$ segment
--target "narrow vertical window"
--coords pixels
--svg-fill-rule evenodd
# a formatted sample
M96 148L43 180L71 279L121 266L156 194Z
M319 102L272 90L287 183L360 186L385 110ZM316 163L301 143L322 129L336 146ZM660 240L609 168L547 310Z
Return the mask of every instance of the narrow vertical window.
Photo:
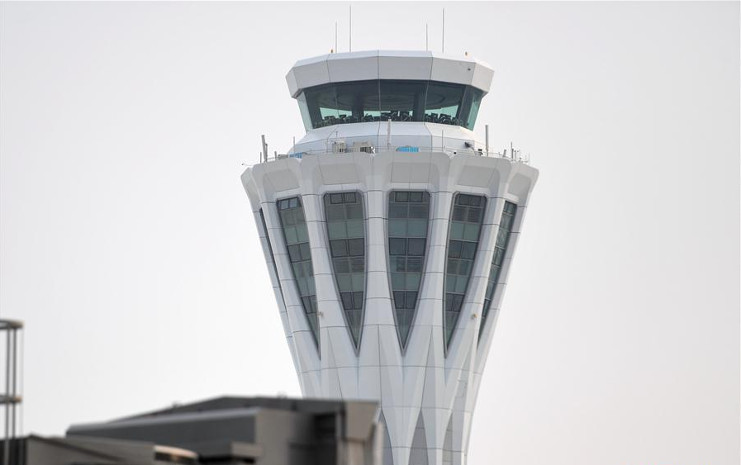
M478 245L480 232L484 214L486 199L482 196L463 194L457 194L454 199L448 239L446 265L444 315L443 323L447 350L450 344L466 294Z
M287 199L279 200L277 204L282 228L288 252L294 279L296 283L303 307L317 347L319 339L319 331L317 315L317 304L313 269L307 227L300 197L293 197Z
M505 203L496 240L494 253L490 269L487 288L482 312L479 336L480 337L483 332L494 296L499 278L504 258L506 255L513 224L517 209L517 205L506 200Z
M283 294L282 286L280 282L280 277L278 273L277 266L275 261L273 249L271 244L267 227L264 215L262 208L259 211L261 221L262 231L264 233L266 241L268 245L269 253L272 267L278 282L278 285L282 301L283 299L283 305L285 308L285 300Z
M388 248L391 285L397 330L402 348L406 346L417 305L427 247L427 241L430 199L429 193L422 191L392 191L389 195L388 228Z
M346 192L342 193L329 193L324 195L324 203L332 265L340 299L351 335L356 348L358 348L362 329L365 288L365 260L366 250L364 212L361 194L355 192Z

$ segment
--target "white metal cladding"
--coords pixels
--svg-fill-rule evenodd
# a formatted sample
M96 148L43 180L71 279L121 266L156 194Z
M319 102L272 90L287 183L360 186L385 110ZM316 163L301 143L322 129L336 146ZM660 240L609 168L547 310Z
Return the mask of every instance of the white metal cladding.
M506 159L463 154L451 156L441 152L398 153L390 152L371 154L361 152L307 156L301 160L288 158L247 168L242 179L257 219L262 208L278 276L271 275L279 303L283 325L305 396L379 400L390 438L394 465L409 465L413 447L417 450L423 432L429 464L439 465L451 458L453 464L465 464L473 409L510 266L531 191L539 173L532 167ZM387 231L388 193L394 190L422 190L430 193L430 220L424 272L417 311L405 351L401 350L395 326L388 274ZM357 353L347 328L330 263L323 199L325 192L361 192L366 209L366 302L360 347ZM464 303L446 356L443 329L443 300L446 251L452 200L456 192L485 196L487 200L478 249ZM275 202L294 195L302 198L309 234L319 308L320 346L317 352L293 279ZM479 324L496 237L505 199L518 205L507 251L487 323L479 338ZM268 248L264 246L268 268L272 269Z
M488 93L494 72L488 64L469 56L455 57L428 51L388 51L379 50L329 54L298 61L285 77L292 97L296 98L303 89L330 83L382 79L399 79L428 80L470 85Z

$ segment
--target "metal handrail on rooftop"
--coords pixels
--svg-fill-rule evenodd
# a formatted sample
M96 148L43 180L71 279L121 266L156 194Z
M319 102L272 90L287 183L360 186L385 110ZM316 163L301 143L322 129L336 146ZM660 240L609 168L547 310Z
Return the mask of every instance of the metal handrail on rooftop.
M295 158L300 159L308 156L330 154L337 154L366 153L373 154L383 152L418 153L419 152L441 152L451 155L465 154L485 157L504 158L519 163L528 164L530 160L529 156L523 157L520 150L514 150L514 156L506 150L502 152L486 152L482 149L466 148L461 149L446 147L432 147L403 145L401 146L387 146L377 147L369 145L359 147L347 146L342 148L332 147L325 149L317 149L298 151L293 151L286 153L277 153L262 160L262 162L272 161L289 158Z

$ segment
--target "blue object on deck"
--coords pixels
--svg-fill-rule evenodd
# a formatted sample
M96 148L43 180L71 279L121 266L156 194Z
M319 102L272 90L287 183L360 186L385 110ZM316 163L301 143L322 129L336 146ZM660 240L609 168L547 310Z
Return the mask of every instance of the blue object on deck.
M419 152L419 147L409 146L401 146L403 147L398 147L396 151L399 152L415 153Z

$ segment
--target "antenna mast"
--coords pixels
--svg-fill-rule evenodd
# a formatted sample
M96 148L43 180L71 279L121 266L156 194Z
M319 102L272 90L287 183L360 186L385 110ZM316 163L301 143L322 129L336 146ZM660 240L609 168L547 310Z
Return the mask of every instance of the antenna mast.
M446 52L445 51L445 10L443 7L442 14L442 53Z

